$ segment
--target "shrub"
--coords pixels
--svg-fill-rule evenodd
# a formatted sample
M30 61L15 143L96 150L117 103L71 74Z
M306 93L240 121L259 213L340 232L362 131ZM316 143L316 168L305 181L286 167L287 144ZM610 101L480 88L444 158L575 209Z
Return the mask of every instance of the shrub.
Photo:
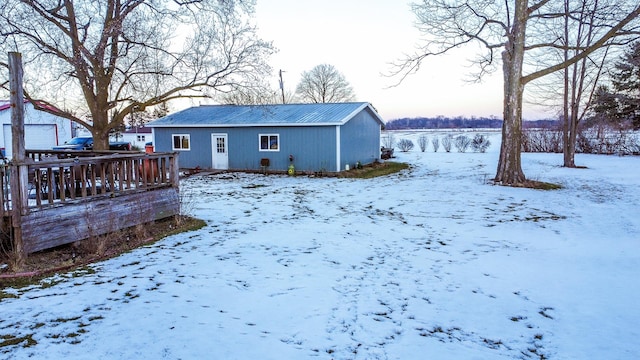
M432 144L434 152L437 152L439 148L440 144L439 139L438 137L434 137L432 140Z
M585 133L586 132L582 131L577 134L576 143L576 152L589 153L595 153L596 151L594 144L588 136L587 137Z
M478 152L484 153L488 149L491 144L487 137L481 134L476 134L471 143L471 148L472 146L473 151Z
M446 152L450 152L451 151L452 143L452 137L451 135L447 135L442 139L442 143L443 147Z
M418 142L421 152L425 152L428 143L428 139L426 135L422 135L418 138Z
M640 151L639 138L639 134L629 131L603 127L594 127L579 130L576 137L576 153L615 154L638 154ZM563 134L561 130L543 129L524 129L522 139L522 152L529 152L561 153L563 144Z
M407 152L413 149L414 147L414 145L412 141L407 139L401 139L398 143L398 148L403 152Z
M467 150L471 143L471 139L465 135L460 135L456 137L455 141L455 145L458 151L459 152L463 153Z
M523 131L522 140L522 151L527 152L537 152L558 153L562 152L562 132L549 129L527 129Z
M628 153L631 154L636 155L640 154L640 140L639 142L637 138L632 138L629 143L628 146Z
M383 146L386 148L394 148L395 144L395 139L393 134L389 133L386 134L388 135L384 138L383 139Z

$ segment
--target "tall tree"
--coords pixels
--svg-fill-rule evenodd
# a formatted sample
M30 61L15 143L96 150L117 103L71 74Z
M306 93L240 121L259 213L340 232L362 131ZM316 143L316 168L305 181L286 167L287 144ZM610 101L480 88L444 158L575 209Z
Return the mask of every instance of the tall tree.
M600 51L595 51L590 55L570 65L562 71L563 83L563 104L562 108L563 132L562 142L564 167L576 167L575 162L576 143L579 124L590 109L593 102L598 85L610 47L605 47ZM598 33L596 17L599 12L607 11L599 8L603 4L598 0L582 0L578 1L564 0L564 27L562 57L564 61L578 55L583 48L590 46ZM572 3L575 3L576 9L571 9Z
M127 126L135 127L139 127L144 126L149 122L156 119L166 116L170 111L169 105L165 102L151 108L147 108L144 110L140 111L137 109L132 109L132 112L125 118L126 126L121 127L115 131L124 131Z
M319 64L309 71L303 72L302 77L296 89L296 93L300 100L304 102L319 103L342 102L354 101L355 95L351 86L345 78L333 65L325 64Z
M635 42L623 55L621 61L617 62L614 70L611 76L613 87L617 94L618 110L618 117L630 123L636 129L640 129L640 42Z
M273 88L262 79L257 79L253 82L241 87L239 86L227 92L221 93L218 97L218 102L231 105L255 105L274 104L280 102L280 91Z
M258 93L253 91L239 90L223 94L220 98L220 102L224 104L231 105L253 105L270 104L274 103L274 94L268 94Z
M619 122L618 105L616 97L607 85L601 85L596 89L594 101L592 106L593 116L589 119L591 123L588 125L616 123Z
M615 125L622 128L629 127L636 129L640 129L640 42L636 42L629 46L614 67L610 74L612 89L604 85L598 88L595 102L593 110L594 114L594 120L600 123Z
M424 0L411 6L417 18L417 27L426 37L418 52L404 59L397 66L395 73L401 76L401 81L408 75L417 71L425 58L445 53L473 42L481 44L486 51L475 60L478 66L478 79L488 72L494 71L501 59L504 86L502 142L495 180L499 184L517 186L526 185L527 181L521 165L522 110L525 85L546 75L563 69L583 59L602 47L609 46L613 39L638 31L636 19L640 13L640 5L636 2L626 1L600 0L609 6L601 7L594 20L600 32L587 47L578 47L576 53L549 65L540 61L548 48L562 48L562 39L555 36L562 32L564 24L561 20L566 14L563 3L549 0L482 0L473 2L461 0ZM578 14L580 9L570 5L571 16Z
M123 124L128 115L174 99L211 97L217 90L227 90L243 83L246 78L270 72L265 60L273 51L271 44L258 39L250 22L255 1L201 0L182 1L174 0L113 0L91 1L55 0L4 0L0 5L0 51L21 51L25 65L25 89L27 97L43 101L60 109L71 109L57 113L88 128L93 135L96 149L108 149L108 133ZM42 111L52 111L50 107L42 107Z

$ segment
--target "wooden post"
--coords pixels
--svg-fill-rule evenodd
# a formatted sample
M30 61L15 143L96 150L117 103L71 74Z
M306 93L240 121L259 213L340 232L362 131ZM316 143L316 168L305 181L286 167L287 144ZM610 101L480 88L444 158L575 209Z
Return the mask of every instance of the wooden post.
M169 182L170 180L172 186L178 188L179 188L179 171L178 156L178 152L174 152L170 158L169 163Z
M28 195L25 190L28 182L28 166L24 165L26 155L25 151L24 128L24 107L23 86L22 82L23 74L21 54L16 52L9 52L9 59L10 87L10 102L12 126L12 147L11 178L10 182L11 186L12 223L13 231L13 249L16 256L16 270L21 269L24 265L26 254L22 238L22 215L25 214L28 208Z
M21 164L25 159L26 155L25 151L24 128L24 101L22 80L23 78L23 73L20 53L10 52L9 57L10 85L10 99L12 128L12 149L13 153L12 157L14 161Z

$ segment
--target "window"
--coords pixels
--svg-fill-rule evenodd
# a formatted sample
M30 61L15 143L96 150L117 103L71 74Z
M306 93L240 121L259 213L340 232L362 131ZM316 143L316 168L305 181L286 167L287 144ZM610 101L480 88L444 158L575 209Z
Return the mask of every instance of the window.
M259 134L259 150L262 151L278 151L280 150L279 143L279 134Z
M173 139L173 144L172 149L175 150L190 150L190 135L184 134L174 134L172 135Z
M224 154L226 151L225 137L217 137L216 140L216 152L222 154Z
M146 135L137 135L137 142L145 142L146 137L144 136Z

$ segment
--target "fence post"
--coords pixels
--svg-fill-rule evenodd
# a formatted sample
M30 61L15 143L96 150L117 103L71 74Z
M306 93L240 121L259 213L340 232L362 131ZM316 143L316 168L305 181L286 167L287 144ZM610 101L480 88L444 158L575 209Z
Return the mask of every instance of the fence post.
M178 153L174 152L170 157L169 171L170 181L172 185L172 186L178 188L179 186L179 174Z
M23 165L26 156L24 138L24 101L22 80L23 76L23 72L21 58L21 54L16 52L9 52L10 94L11 119L12 121L12 160L10 185L11 191L13 239L13 250L16 256L16 261L15 265L18 270L24 266L26 255L22 238L22 216L27 211L28 203L28 195L25 190L28 182L28 166Z

